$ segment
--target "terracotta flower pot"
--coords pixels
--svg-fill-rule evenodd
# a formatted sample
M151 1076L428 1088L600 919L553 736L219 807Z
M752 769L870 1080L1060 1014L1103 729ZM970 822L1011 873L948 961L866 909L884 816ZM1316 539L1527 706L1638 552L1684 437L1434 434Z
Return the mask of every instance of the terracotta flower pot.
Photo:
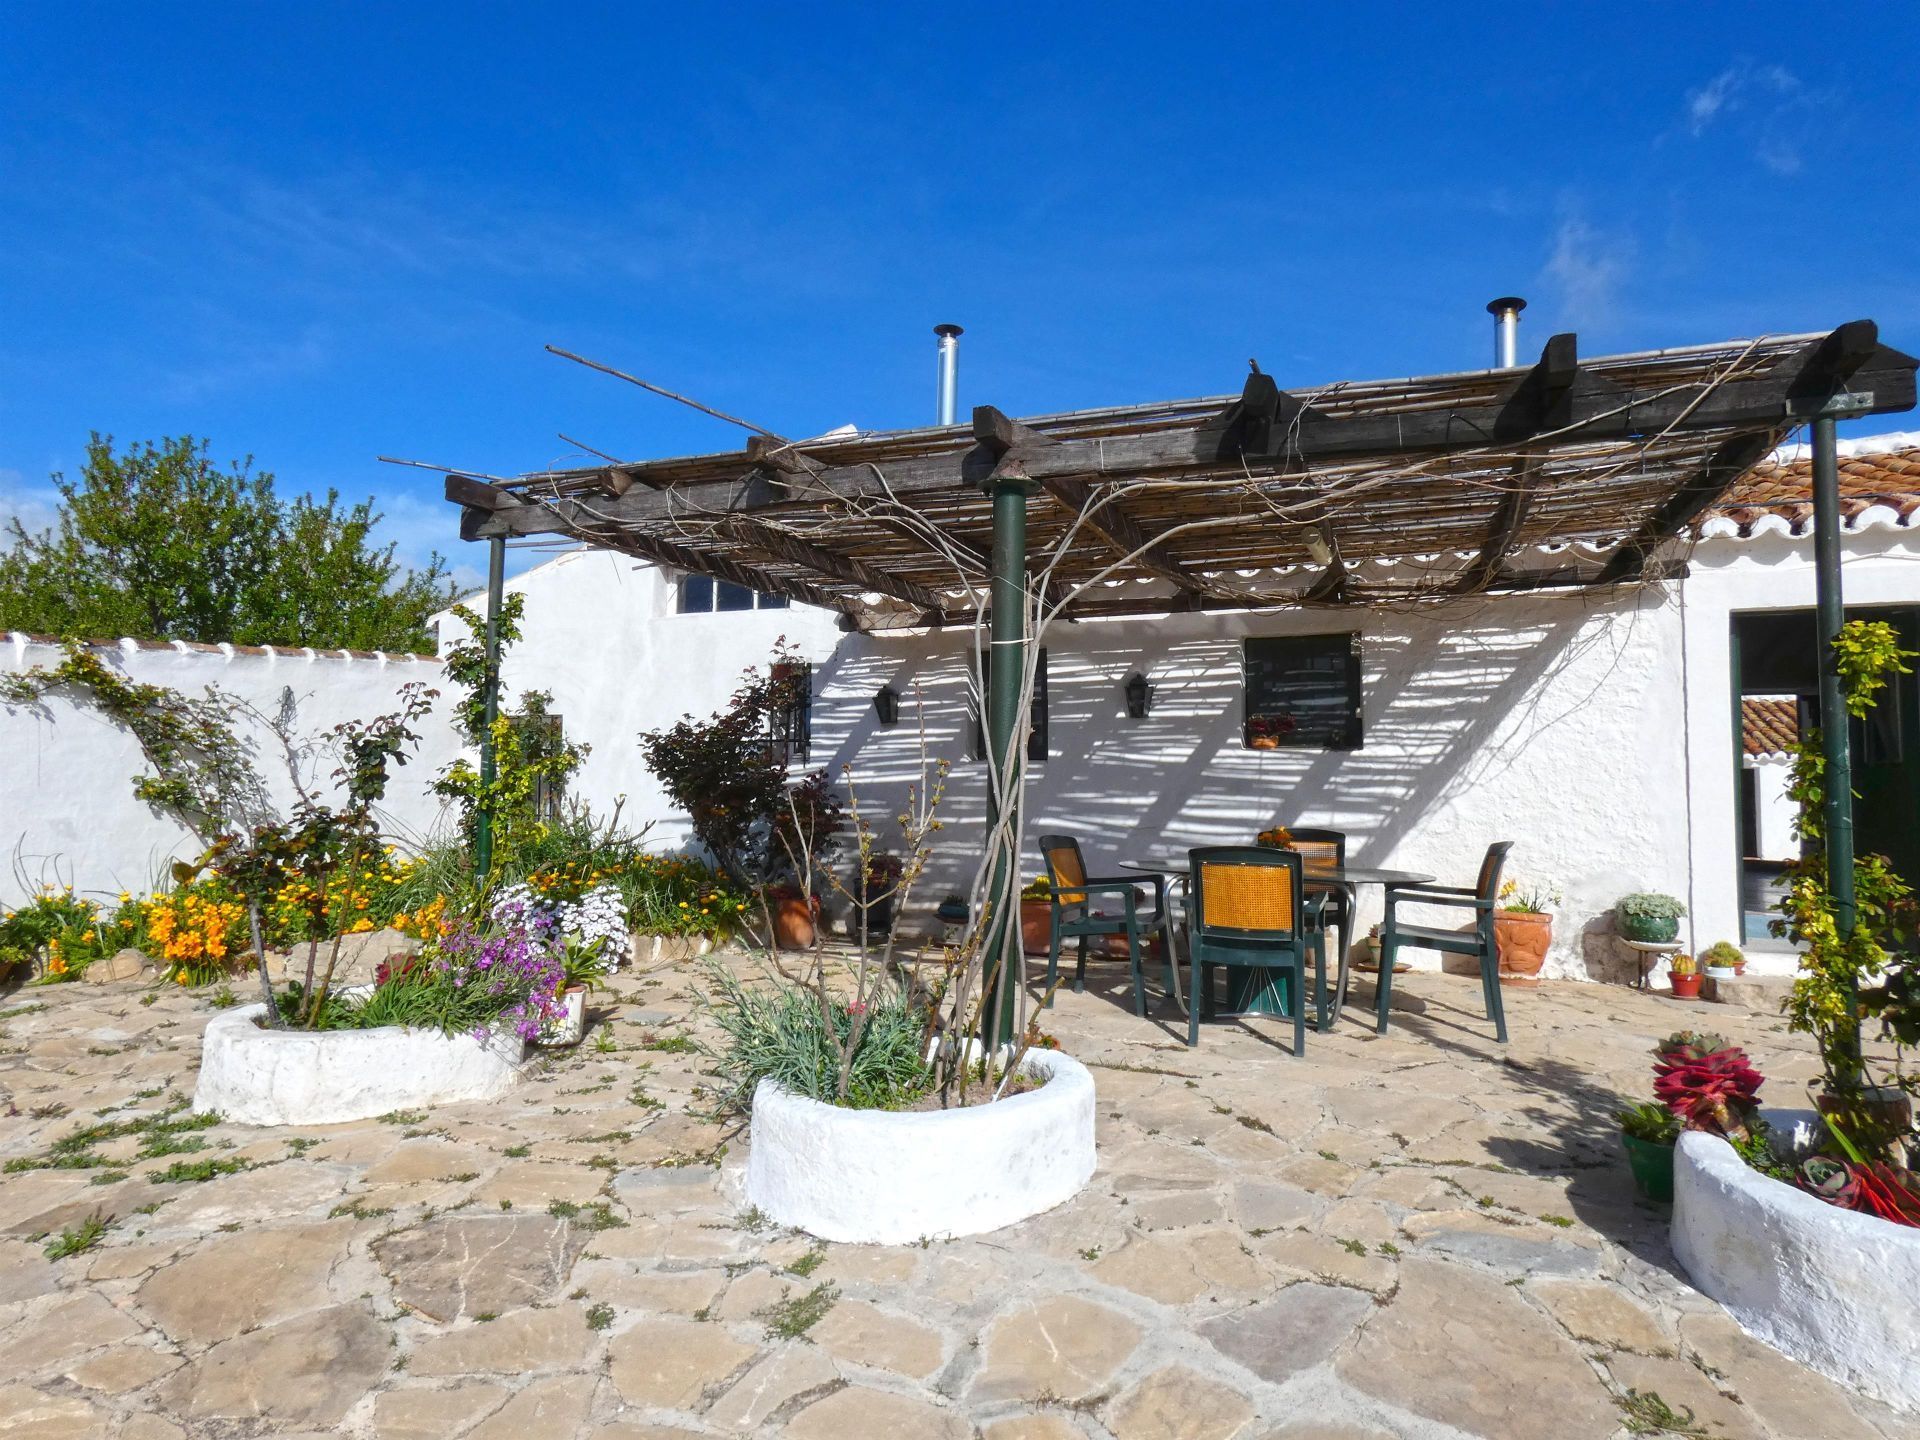
M811 948L816 940L817 903L797 896L775 900L771 907L775 943L780 949L801 950Z
M1021 929L1024 953L1045 955L1049 950L1051 939L1051 901L1047 899L1028 899L1020 901Z
M1553 917L1549 914L1523 911L1496 911L1494 919L1495 937L1500 979L1503 984L1525 988L1535 987L1551 941Z
M1689 975L1670 974L1669 979L1673 998L1693 1000L1698 998L1703 978L1701 974L1697 972Z

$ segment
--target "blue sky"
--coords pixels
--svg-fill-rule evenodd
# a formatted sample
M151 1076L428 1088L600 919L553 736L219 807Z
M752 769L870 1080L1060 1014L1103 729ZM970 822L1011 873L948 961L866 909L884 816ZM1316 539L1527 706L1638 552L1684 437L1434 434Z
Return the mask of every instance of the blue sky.
M629 459L734 447L738 431L542 353L549 342L602 358L788 435L931 419L933 323L963 323L962 401L1027 413L1237 390L1251 355L1285 385L1473 367L1488 361L1487 298L1514 291L1531 299L1522 343L1574 328L1589 355L1876 318L1889 342L1920 349L1920 195L1911 68L1920 11L1871 5L1814 23L1803 6L1737 4L1378 7L959 6L45 5L7 4L0 92L0 512L45 520L50 470L75 470L90 428L127 440L193 432L224 458L252 454L288 487L376 495L410 556L438 547L473 574L433 475L377 465L382 452L501 473L579 458L558 431Z

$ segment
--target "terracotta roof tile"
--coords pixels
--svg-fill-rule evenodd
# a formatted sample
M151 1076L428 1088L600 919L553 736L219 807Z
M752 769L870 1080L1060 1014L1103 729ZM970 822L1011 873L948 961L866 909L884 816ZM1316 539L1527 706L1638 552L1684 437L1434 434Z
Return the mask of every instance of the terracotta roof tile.
M1793 697L1742 697L1741 704L1743 752L1748 756L1759 757L1788 752L1798 741L1798 703Z
M1794 534L1806 534L1812 525L1811 459L1770 459L1758 463L1727 491L1707 516L1730 521L1743 536L1752 534L1754 525L1769 515L1784 519ZM1906 444L1869 453L1842 454L1838 462L1842 515L1849 525L1866 510L1879 505L1896 513L1901 526L1911 525L1920 509L1920 444Z

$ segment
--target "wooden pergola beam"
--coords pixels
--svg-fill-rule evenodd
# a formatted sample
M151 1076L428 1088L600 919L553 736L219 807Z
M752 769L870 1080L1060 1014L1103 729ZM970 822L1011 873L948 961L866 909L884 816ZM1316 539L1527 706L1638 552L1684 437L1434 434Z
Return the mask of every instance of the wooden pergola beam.
M790 600L836 611L858 622L861 614L854 602L799 579L784 576L656 536L642 534L584 511L575 502L563 502L577 513L568 525L557 527L562 533L582 534L598 545L687 572L705 575L765 593L778 594ZM468 477L450 474L446 478L446 498L463 506L463 536L468 529L467 516L496 518L547 508Z
M1830 392L1840 377L1870 396L1873 414L1913 408L1916 359L1878 343L1872 322L1858 320L1783 357L1764 373L1718 383L1625 387L1580 367L1550 405L1542 404L1533 371L1490 402L1354 415L1329 414L1272 388L1267 376L1253 376L1241 398L1206 425L1077 438L1048 437L1021 425L988 438L1008 440L1005 450L983 440L972 447L833 465L810 463L791 471L746 460L751 472L729 480L651 490L638 485L609 503L611 515L638 522L665 520L695 508L708 513L759 509L802 500L839 502L951 491L955 485L980 485L1005 463L1017 463L1032 482L1060 478L1095 484L1104 479L1216 480L1220 467L1243 462L1260 469L1285 469L1322 460L1438 456L1460 451L1521 445L1631 441L1662 433L1765 428L1789 423L1808 396ZM551 525L542 513L502 512L482 523L482 534L540 533Z
M1730 485L1774 448L1774 437L1770 433L1736 436L1717 447L1706 463L1613 552L1600 572L1597 583L1624 583L1642 578L1652 555L1712 505Z
M1096 496L1089 485L1065 475L1039 477L1037 485L1072 516L1084 516L1084 523L1119 557L1127 557L1131 564L1174 584L1183 592L1218 593L1220 587L1188 569L1128 514L1119 501L1111 496ZM973 412L973 430L981 446L1004 457L994 474L1025 476L1024 458L1008 459L1017 447L1023 454L1056 443L1011 419L992 406L979 406Z
M913 580L879 571L859 559L749 516L733 514L718 522L718 529L732 539L791 564L802 566L834 579L892 598L926 611L943 611L947 602L939 593Z

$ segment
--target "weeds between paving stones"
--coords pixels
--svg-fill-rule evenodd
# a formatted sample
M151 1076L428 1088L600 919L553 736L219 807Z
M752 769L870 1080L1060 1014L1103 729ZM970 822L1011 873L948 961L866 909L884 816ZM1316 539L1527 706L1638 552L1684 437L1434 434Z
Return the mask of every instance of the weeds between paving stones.
M838 1298L836 1287L829 1282L818 1285L804 1295L780 1302L762 1313L768 1322L766 1333L768 1339L794 1339L803 1335L832 1309Z
M141 1159L198 1149L203 1142L185 1143L179 1136L220 1124L222 1119L217 1113L185 1114L189 1101L181 1097L156 1114L129 1120L105 1122L77 1129L56 1140L39 1156L14 1157L1 1168L6 1174L45 1169L112 1169L106 1158L98 1154L94 1147L113 1140L135 1135L142 1137Z
M815 1246L804 1255L787 1267L788 1273L806 1279L825 1262L827 1255L824 1246Z
M1656 1436L1707 1437L1710 1431L1696 1421L1695 1411L1682 1405L1679 1415L1655 1391L1641 1392L1630 1388L1617 1400L1625 1419L1625 1427L1630 1434Z
M557 1200L550 1203L548 1213L553 1216L575 1221L594 1233L613 1228L626 1228L629 1222L613 1212L609 1203L603 1201L584 1206L571 1201Z
M148 1181L154 1184L201 1183L219 1176L239 1173L252 1167L246 1162L235 1159L217 1159L212 1157L196 1161L179 1161L164 1171L147 1174Z
M585 1313L585 1322L590 1329L600 1331L610 1328L615 1316L614 1308L609 1304L602 1302L589 1307Z
M94 1212L77 1226L64 1230L59 1237L46 1245L43 1251L49 1261L56 1261L85 1253L98 1245L111 1223L99 1212Z

